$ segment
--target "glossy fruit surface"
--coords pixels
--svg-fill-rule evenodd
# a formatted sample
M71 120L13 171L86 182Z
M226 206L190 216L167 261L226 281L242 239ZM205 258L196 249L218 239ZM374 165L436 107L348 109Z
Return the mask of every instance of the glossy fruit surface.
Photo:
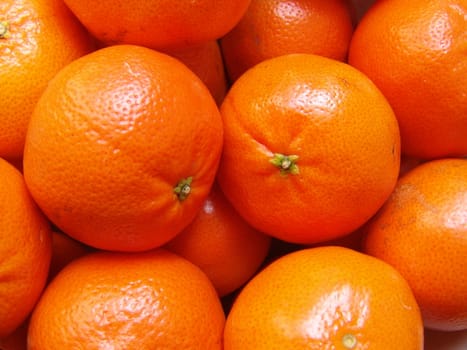
M467 280L466 276L467 264L467 159L443 159L423 163L405 174L399 181L394 192L380 211L366 228L367 234L364 241L364 251L393 265L405 277L412 289L424 316L425 325L430 328L450 331L467 329Z
M467 95L465 91L467 84L467 0L417 0L413 1L393 0L390 1L377 1L364 16L355 31L349 49L349 63L363 72L381 89L393 108L400 125L403 154L427 159L467 155Z
M168 243L165 247L199 266L208 276L213 283L220 296L224 296L238 289L255 274L267 255L270 245L271 238L251 227L236 211L221 192L218 186L214 186L201 209L193 221L178 235Z
M179 47L184 47L219 38L228 32L240 19L248 7L250 0L194 0L188 1L154 0L141 1L137 0L103 0L96 2L77 0L65 0L65 2L82 23L86 26L93 35L103 42L110 44L134 44L159 49Z
M26 187L22 174L8 162L0 158L0 292L0 338L7 336L23 323L33 308L40 296L46 282L52 251L50 225L32 199Z
M217 40L212 40L196 45L177 49L167 50L164 52L178 59L186 65L205 83L218 105L220 105L228 89L226 74L222 54Z
M253 0L239 23L226 35L220 41L230 79L234 81L249 68L258 63L267 59L281 55L295 53L308 53L320 55L343 61L347 59L347 52L353 29L352 17L350 7L346 0L321 0L317 1L299 0Z
M64 66L73 60L89 52L95 48L93 42L85 30L61 0L3 0L0 4L0 83L1 87L0 100L0 119L2 127L0 129L0 157L11 159L21 159L23 152L24 142L27 126L35 105L50 79Z
M102 252L90 254L75 260L64 268L48 286L32 315L28 332L28 345L30 350L46 350L81 348L92 349L112 348L117 349L157 349L222 350L221 337L225 319L219 299L212 285L204 273L194 265L172 253L162 250L137 253L118 253Z
M260 272L246 285L236 299L228 316L224 336L224 350L313 349L337 349L341 350L358 349L392 349L423 350L423 326L420 312L414 297L407 283L395 269L380 260L346 248L330 246L326 247L304 249L282 256Z
M54 224L75 239L101 249L125 251L146 250L164 244L178 233L193 219L209 192L216 173L221 151L223 127L218 108L208 89L193 72L176 59L147 48L129 45L119 45L101 49L75 61L58 73L42 96L32 117L27 136L24 158L24 173L27 184L35 200Z
M224 123L224 146L217 179L226 196L240 214L255 228L283 240L298 243L314 243L339 237L355 230L373 215L391 193L397 180L400 161L400 142L397 122L390 106L382 94L366 76L347 64L317 55L293 54L273 58L256 65L234 83L220 108Z

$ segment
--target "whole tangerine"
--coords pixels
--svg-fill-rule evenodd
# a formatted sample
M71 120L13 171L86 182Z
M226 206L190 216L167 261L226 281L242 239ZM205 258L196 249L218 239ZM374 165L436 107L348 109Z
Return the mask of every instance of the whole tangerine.
M147 250L164 244L181 231L195 216L209 192L217 171L223 140L223 125L217 105L207 88L195 74L177 59L150 49L133 45L116 45L101 49L74 61L56 75L40 99L33 113L26 138L23 167L26 182L32 195L49 219L62 231L78 241L100 249L125 251Z
M378 88L363 74L348 64L321 56L308 54L291 54L277 57L261 62L242 75L231 87L221 106L221 113L224 124L224 144L217 179L225 195L239 213L255 228L285 241L308 244L330 240L350 233L367 221L381 207L392 191L397 181L400 163L400 139L397 121L389 104Z

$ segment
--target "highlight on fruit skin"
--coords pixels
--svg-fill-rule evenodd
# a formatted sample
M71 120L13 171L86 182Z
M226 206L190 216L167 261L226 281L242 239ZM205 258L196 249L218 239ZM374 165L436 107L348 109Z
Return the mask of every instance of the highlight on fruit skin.
M419 307L407 282L395 268L381 260L348 248L333 246L312 248L303 248L279 257L257 273L237 295L228 314L224 334L224 350L230 350L307 349L400 349L423 350L423 323Z
M414 167L399 179L394 191L381 209L364 227L363 252L376 257L392 265L404 276L413 291L421 310L426 328L445 331L458 331L467 329L467 280L464 275L467 268L467 158L446 158L424 162Z
M207 87L188 67L175 58L148 48L134 45L114 45L97 50L74 61L59 72L50 83L36 106L28 128L23 160L25 180L34 199L54 225L73 238L95 248L115 251L141 251L161 246L174 237L193 220L209 192L217 172L223 141L223 125L217 104Z
M318 243L344 236L356 230L375 214L393 190L399 173L400 161L400 135L396 118L390 105L382 93L366 76L350 65L321 56L308 54L289 54L265 60L247 71L231 86L220 108L224 126L224 142L217 178L225 195L242 217L256 229L284 241L302 244Z

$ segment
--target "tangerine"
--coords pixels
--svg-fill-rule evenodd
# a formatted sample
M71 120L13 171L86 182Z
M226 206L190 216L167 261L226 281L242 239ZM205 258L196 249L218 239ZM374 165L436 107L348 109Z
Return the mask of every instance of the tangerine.
M3 0L0 4L0 84L2 88L0 96L0 111L2 127L0 131L0 157L20 162L22 157L27 126L35 105L51 78L63 67L75 59L94 50L94 42L86 31L61 0Z
M227 200L216 184L212 189L200 211L192 222L178 235L164 247L174 252L200 267L208 276L216 288L220 296L224 296L238 289L256 273L268 254L271 238L253 228L241 217Z
M14 331L23 323L30 313L38 300L46 283L52 253L51 232L50 225L33 200L26 186L22 174L11 164L0 158L0 296L0 338L4 338Z
M217 39L226 34L238 22L245 12L251 0L194 0L188 1L154 0L141 1L137 0L102 0L91 4L78 0L64 0L70 9L94 36L102 42L108 44L135 44L156 49L179 48Z
M424 159L442 158L467 155L467 96L465 92L467 84L467 2L463 0L394 0L375 2L362 18L354 33L350 44L348 62L368 76L381 90L391 105L399 122L403 154Z
M423 163L415 167L400 178L393 193L383 207L365 228L366 232L363 243L365 253L372 255L394 266L408 280L423 314L425 326L432 329L452 331L467 329L467 280L466 276L467 262L467 159L442 159Z
M222 350L222 334L225 321L225 316L219 299L213 286L205 274L196 266L175 254L160 249L145 252L133 253L99 252L89 254L75 260L62 269L47 287L31 316L28 332L28 349L33 350L76 349L155 349Z
M289 54L263 61L245 73L232 85L221 106L221 113L224 124L224 147L217 178L226 197L245 220L258 230L285 241L308 244L333 239L350 233L367 221L382 205L392 192L397 180L400 162L400 140L397 121L389 104L377 87L363 74L349 65L326 57L308 54Z
M351 8L347 0L322 0L318 1L298 0L252 0L245 14L233 29L223 36L220 41L226 67L230 80L234 81L248 69L258 63L270 58L286 54L297 53L308 53L320 55L343 61L347 60L347 53L353 30L353 22Z
M408 284L395 268L380 260L344 247L329 246L303 249L284 255L273 262L257 274L241 291L234 302L227 317L224 335L224 350L259 350L282 349L308 350L335 349L343 350L356 349L394 349L423 350L423 325L418 305Z
M72 62L56 75L40 99L32 116L26 139L23 170L28 187L35 200L52 222L62 231L78 241L100 249L125 251L142 251L160 246L174 237L196 216L209 192L217 171L223 140L223 126L218 107L208 89L195 74L177 59L148 48L132 45L116 45L97 50Z

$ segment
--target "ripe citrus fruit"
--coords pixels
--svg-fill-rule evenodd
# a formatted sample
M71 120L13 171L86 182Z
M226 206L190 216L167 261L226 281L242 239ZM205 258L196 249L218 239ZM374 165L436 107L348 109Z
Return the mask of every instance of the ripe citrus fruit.
M103 0L90 4L79 0L65 0L65 2L78 18L97 39L108 44L135 44L158 49L188 46L210 40L215 40L226 34L240 19L248 7L250 0L195 0L189 1L155 0L144 1L134 0Z
M316 1L300 0L252 0L245 14L237 25L220 40L226 66L230 80L234 81L250 67L266 59L290 53L308 53L317 54L343 61L347 59L347 52L353 29L352 16L348 2L344 0L320 0Z
M216 101L218 105L220 105L228 89L224 65L222 54L217 40L212 40L196 45L177 49L167 50L164 52L180 60L192 70L206 85Z
M271 238L251 227L234 209L217 186L214 186L203 207L191 224L164 247L178 254L200 267L208 276L216 288L220 296L224 296L236 290L254 275L266 257L270 246Z
M52 253L51 244L51 233L49 224L32 199L26 187L23 177L19 171L6 161L0 158L0 291L0 338L7 336L17 328L27 317L36 303L45 285Z
M314 243L339 237L351 232L368 220L381 206L394 188L398 175L400 159L399 131L393 111L382 94L366 76L347 64L317 55L305 54L292 54L277 57L264 61L249 70L233 84L220 108L224 123L224 147L217 178L225 195L239 213L255 228L285 241L300 243Z
M220 301L210 281L200 269L183 258L163 250L135 253L96 252L75 260L65 267L48 286L31 316L28 334L28 349L32 350L77 349L155 349L222 350L222 335L225 319Z
M92 40L81 25L71 13L61 0L2 0L0 4L0 83L1 87L0 102L1 127L0 132L0 157L19 160L22 156L27 125L35 104L49 81L63 66L82 55L91 51L94 47Z
M36 201L50 219L61 231L82 242L101 249L126 251L146 250L166 243L184 228L195 216L209 192L216 173L221 151L223 127L219 110L209 91L199 78L183 64L174 58L147 48L130 45L117 45L98 50L71 63L57 74L41 97L31 119L26 139L23 169L27 185Z
M392 106L399 121L401 133L402 153L425 159L467 155L467 91L467 2L463 0L393 0L391 1L377 1L364 16L354 32L349 51L349 63L365 73L381 90Z
M404 175L399 181L393 193L380 211L365 228L367 232L364 241L364 251L393 265L406 278L420 306L426 327L442 330L458 330L467 329L467 258L467 159L442 159L421 164Z
M280 257L260 272L243 288L232 306L226 322L224 337L224 350L262 350L279 349L310 350L333 349L345 350L356 349L391 349L423 350L423 326L419 308L407 283L396 269L380 260L347 248L332 246L303 249Z

